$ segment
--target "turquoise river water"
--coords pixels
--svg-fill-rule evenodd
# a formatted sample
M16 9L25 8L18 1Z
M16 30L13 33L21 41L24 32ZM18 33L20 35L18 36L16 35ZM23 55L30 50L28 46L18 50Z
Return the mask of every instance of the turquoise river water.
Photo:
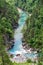
M18 22L19 26L18 27L15 31L14 36L14 43L15 41L13 48L10 49L9 52L10 53L14 55L15 56L17 54L22 54L27 57L32 57L30 58L37 56L33 53L26 53L26 52L25 48L24 50L22 44L23 44L22 40L23 36L22 30L24 25L25 25L25 22L27 18L28 17L26 13L22 11L20 14L20 17Z

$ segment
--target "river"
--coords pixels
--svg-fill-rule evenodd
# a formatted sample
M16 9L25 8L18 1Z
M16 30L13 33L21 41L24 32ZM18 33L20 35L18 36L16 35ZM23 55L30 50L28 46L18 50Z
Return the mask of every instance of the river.
M20 17L18 22L19 26L18 27L15 31L14 36L14 43L15 41L13 48L12 48L8 51L15 56L15 55L20 54L21 54L27 57L31 58L37 56L33 53L27 53L25 49L24 50L22 44L23 44L22 40L23 36L22 30L24 25L25 25L25 22L28 16L27 15L24 11L20 11L22 12L18 12L20 13Z

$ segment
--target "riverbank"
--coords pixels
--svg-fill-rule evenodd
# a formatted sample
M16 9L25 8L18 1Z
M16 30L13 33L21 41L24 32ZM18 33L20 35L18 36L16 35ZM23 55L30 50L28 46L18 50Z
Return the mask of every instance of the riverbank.
M21 13L23 11L21 9L17 7L18 12Z
M30 47L29 49L25 48L24 48L22 44L24 44L22 41L23 36L22 29L25 23L27 16L21 9L17 8L17 9L21 15L19 21L18 20L19 25L17 29L15 31L14 40L15 38L15 43L13 47L10 51L10 52L13 56L14 57L9 59L13 62L15 61L16 63L20 63L25 62L29 59L34 60L32 61L36 60L36 57L34 56L33 55ZM26 43L26 45L27 45L27 44ZM27 56L28 56L28 57L27 58ZM31 56L31 57L30 58L30 56ZM32 58L32 56L33 56L33 57Z
M22 63L15 63L14 61L14 65L38 65L35 63L26 62Z

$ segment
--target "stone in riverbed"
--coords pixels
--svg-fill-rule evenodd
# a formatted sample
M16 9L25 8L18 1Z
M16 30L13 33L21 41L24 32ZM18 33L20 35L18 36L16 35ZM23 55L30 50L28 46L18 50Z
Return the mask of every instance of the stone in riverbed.
M20 56L20 54L15 55L18 56Z

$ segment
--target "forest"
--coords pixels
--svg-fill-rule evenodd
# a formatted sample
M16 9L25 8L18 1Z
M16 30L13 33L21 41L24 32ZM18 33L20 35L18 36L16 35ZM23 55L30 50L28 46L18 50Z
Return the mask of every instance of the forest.
M33 62L33 64L34 65L43 65L43 0L0 0L0 65L32 65ZM14 62L14 63L8 58L10 58L8 53L7 53L9 49L12 49L10 48L14 45L14 41L15 29L19 28L17 27L19 26L18 21L20 18L19 12L18 12L17 8L19 8L23 11L27 12L28 13L28 16L25 22L25 26L23 26L23 41L25 41L25 42L28 46L29 47L30 47L36 50L38 54L38 63L30 61L32 60L28 59L25 63L18 63ZM29 15L30 13L31 15L30 17ZM7 48L7 52L6 50Z

